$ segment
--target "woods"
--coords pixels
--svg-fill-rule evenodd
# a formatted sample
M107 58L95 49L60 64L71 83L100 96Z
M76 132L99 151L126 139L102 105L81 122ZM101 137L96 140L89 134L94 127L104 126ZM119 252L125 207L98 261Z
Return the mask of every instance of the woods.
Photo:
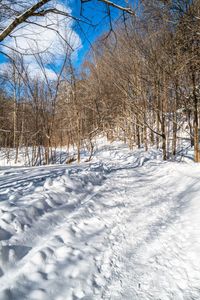
M73 52L66 50L62 65L54 78L49 78L43 67L43 59L38 53L37 60L44 76L33 76L23 64L23 56L15 53L10 60L10 65L1 72L0 117L0 145L6 152L8 156L10 149L15 148L17 162L19 149L23 147L31 165L52 162L57 148L69 149L70 145L77 149L77 157L67 158L80 160L82 146L89 150L91 160L93 149L93 138L100 134L107 135L109 140L122 139L131 149L143 147L147 150L153 146L162 149L164 160L173 159L179 149L179 143L183 135L187 136L194 149L194 161L200 162L199 136L200 76L200 1L155 1L141 1L136 16L132 14L119 20L114 24L109 32L104 34L96 40L79 70L75 69L73 65Z
M200 300L200 168L200 0L0 0L0 300Z

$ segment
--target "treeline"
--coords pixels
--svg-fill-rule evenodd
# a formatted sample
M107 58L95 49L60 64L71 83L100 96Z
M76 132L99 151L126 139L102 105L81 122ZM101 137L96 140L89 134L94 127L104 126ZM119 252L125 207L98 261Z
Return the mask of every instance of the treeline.
M86 144L92 156L93 146L93 138L100 133L106 134L111 141L117 138L123 139L131 148L144 146L146 150L151 146L155 145L162 148L164 160L176 156L178 141L183 135L187 136L194 149L194 158L196 162L200 161L199 141L200 105L200 2L187 0L179 1L141 1L136 17L123 18L106 34L100 38L93 46L84 63L80 74L76 75L69 57L65 60L62 71L55 80L49 81L47 77L43 79L30 79L29 74L22 76L22 72L18 73L14 65L12 75L8 75L11 88L9 93L1 92L0 99L0 145L6 149L24 147L33 148L35 157L33 164L42 156L45 163L50 163L53 149L74 145L77 149L77 158L80 162L80 148Z

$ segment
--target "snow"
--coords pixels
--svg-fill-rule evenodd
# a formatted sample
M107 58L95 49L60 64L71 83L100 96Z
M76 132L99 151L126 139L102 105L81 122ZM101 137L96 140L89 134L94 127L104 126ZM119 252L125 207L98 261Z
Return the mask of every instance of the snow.
M92 300L104 299L121 300L185 300L200 299L200 195L200 166L188 160L187 162L163 162L159 151L152 149L146 153L142 150L132 151L119 142L105 145L101 140L92 162L69 165L58 165L34 167L3 167L0 171L0 300L12 299L49 300L73 300L77 299Z

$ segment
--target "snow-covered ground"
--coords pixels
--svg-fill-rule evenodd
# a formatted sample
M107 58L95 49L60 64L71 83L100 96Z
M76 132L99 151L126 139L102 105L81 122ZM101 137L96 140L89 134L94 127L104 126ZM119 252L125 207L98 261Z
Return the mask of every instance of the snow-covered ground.
M0 172L0 300L69 300L73 299L96 300L100 299L125 300L200 300L200 166L193 163L163 162L159 152L152 150L145 154L142 149L132 152L120 142L105 146L100 145L94 159L89 163L74 164L70 166L62 165L34 167L3 167Z

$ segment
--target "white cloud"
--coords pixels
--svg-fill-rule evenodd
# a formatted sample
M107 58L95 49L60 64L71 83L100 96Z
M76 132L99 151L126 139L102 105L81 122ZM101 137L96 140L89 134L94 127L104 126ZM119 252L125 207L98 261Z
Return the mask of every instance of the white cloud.
M64 16L50 13L44 17L31 18L30 21L34 23L24 26L24 25L17 29L14 33L15 39L11 38L8 42L8 45L15 48L24 53L40 52L49 51L54 53L55 49L59 56L63 54L63 50L64 42L65 40L74 49L80 46L81 42L79 37L77 33L72 29L73 23L72 19L68 19ZM55 8L66 13L71 13L70 9L60 4L56 4Z
M58 78L56 72L49 68L45 67L43 68L45 69L40 68L40 66L36 63L33 61L29 63L27 63L26 68L26 72L28 72L30 79L41 78L39 79L46 80L46 76L51 82L51 80L55 80ZM0 74L0 76L8 76L8 78L12 78L13 74L14 71L9 63L1 63Z
M44 70L41 69L37 63L32 62L28 64L27 70L28 72L30 77L33 78L38 78L45 79L45 75L48 79L49 80L55 80L57 79L57 75L54 71L49 68L45 67Z
M24 58L25 63L29 65L29 69L32 70L32 74L42 74L42 72L39 72L39 66L33 54L39 53L44 61L44 65L48 63L52 63L52 59L58 66L61 61L66 53L71 51L70 49L76 50L81 48L81 40L79 36L73 29L73 20L64 16L50 13L44 17L34 17L30 19L31 24L22 25L16 29L11 38L7 38L4 43L8 48L3 47L8 53L10 48L14 49L25 55ZM66 13L70 14L71 12L70 8L67 7L60 3L52 2L55 8ZM51 79L55 78L55 74L50 68L44 67L48 75Z

